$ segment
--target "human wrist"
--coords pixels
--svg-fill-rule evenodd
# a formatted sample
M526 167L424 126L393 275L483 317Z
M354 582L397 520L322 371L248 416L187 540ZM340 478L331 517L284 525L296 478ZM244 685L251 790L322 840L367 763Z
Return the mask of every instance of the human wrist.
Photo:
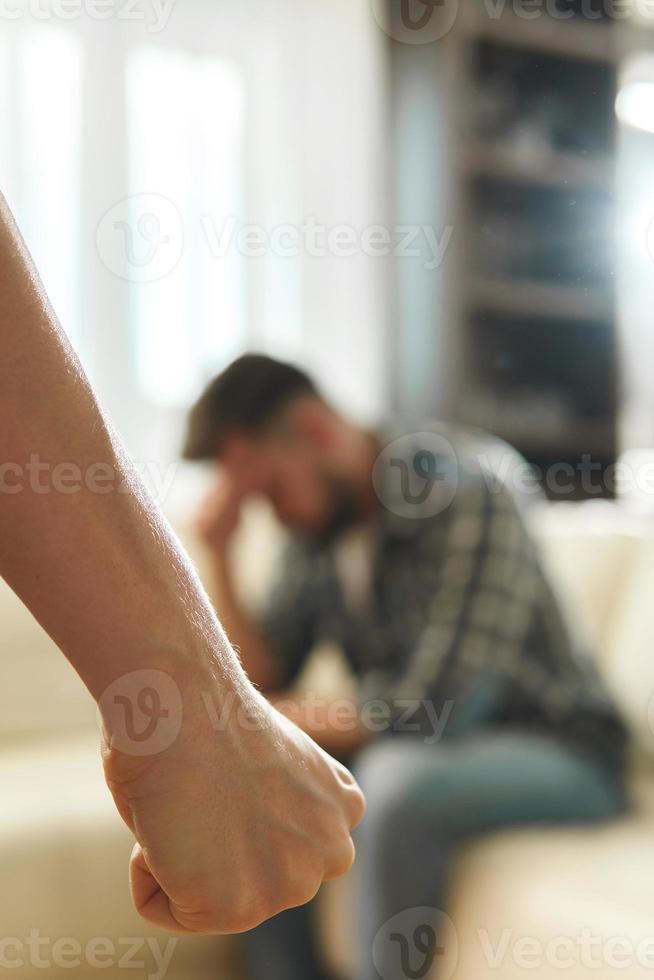
M204 718L210 723L216 718L226 723L234 707L248 701L255 693L227 639L223 637L211 645L205 643L184 647L162 646L141 657L130 659L126 669L117 673L96 698L106 740L111 748L125 754L140 757L160 754L172 745L192 720L195 725Z

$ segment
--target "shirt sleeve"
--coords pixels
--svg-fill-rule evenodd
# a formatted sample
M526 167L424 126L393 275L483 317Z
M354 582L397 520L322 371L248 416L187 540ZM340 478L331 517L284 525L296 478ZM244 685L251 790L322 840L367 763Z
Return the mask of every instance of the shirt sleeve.
M416 720L420 714L451 714L448 733L476 726L496 712L507 691L510 675L517 669L541 579L534 547L509 489L501 483L486 481L478 474L458 491L446 520L435 521L422 535L415 574L426 577L425 588L429 598L421 627L407 657L392 675L375 678L377 690L390 708L392 719L413 708ZM433 728L428 716L422 722Z
M282 553L273 585L260 618L259 627L272 653L279 671L280 687L287 687L294 681L315 644L317 627L315 591L311 586L310 564L302 544L293 539L286 544Z

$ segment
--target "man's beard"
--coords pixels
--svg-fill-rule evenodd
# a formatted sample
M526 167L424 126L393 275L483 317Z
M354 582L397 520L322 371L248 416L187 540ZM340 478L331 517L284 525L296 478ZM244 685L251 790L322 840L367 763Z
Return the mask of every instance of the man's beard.
M332 505L324 523L311 537L323 544L328 544L332 542L343 533L360 523L363 517L361 503L350 484L330 476L324 478L327 489L332 501Z

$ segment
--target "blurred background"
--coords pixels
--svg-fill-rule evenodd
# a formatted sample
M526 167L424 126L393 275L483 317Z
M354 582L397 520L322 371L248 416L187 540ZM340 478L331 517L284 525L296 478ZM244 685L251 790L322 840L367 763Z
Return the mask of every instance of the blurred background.
M301 4L288 0L202 3L198 0L58 0L61 8L28 0L7 6L0 22L0 176L59 315L105 404L138 460L175 461L184 412L204 382L240 351L255 348L296 360L314 371L341 405L364 419L395 411L459 419L496 430L539 465L563 460L577 465L583 453L607 466L623 452L651 446L654 414L647 369L654 244L653 112L654 72L646 2L550 0L535 5L477 0L466 5L375 2Z
M350 247L348 257L332 254L326 236L338 225L357 230L391 223L388 40L365 3L308 4L287 0L233 2L164 1L160 13L145 0L122 15L119 0L108 18L93 19L89 8L69 19L29 14L0 23L2 181L60 317L106 407L137 459L169 462L177 457L184 413L204 382L238 353L252 347L305 362L316 370L332 393L358 414L376 416L392 402L392 265ZM314 221L314 248L302 226Z
M646 754L652 750L649 592L654 581L654 330L654 8L644 0L506 0L322 0L5 0L0 6L0 182L42 274L51 300L100 397L164 509L194 550L187 520L206 477L178 458L186 411L206 381L238 354L252 348L293 360L310 370L340 407L365 422L396 413L417 418L436 416L485 427L517 446L545 479L547 496L576 504L544 514L542 546L599 648L604 667ZM0 765L4 787L0 810L4 886L0 901L0 935L19 942L3 946L0 967L26 977L36 970L29 930L51 937L49 974L87 976L97 967L52 955L54 938L106 939L104 976L121 976L119 938L142 937L140 977L158 975L147 933L128 907L125 857L130 847L99 778L94 710L78 682L19 604L1 593ZM642 937L650 919L654 805L597 850L574 838L550 848L486 858L533 875L541 854L539 887L528 876L506 900L519 921L527 897L549 895L535 917L564 930L596 913L597 929ZM223 943L190 940L166 968L169 977L232 976ZM564 921L551 870L568 853L586 854L588 889ZM330 919L332 953L338 958L345 939ZM486 975L463 955L460 977ZM478 867L472 878L483 905L484 885ZM596 905L610 879L613 903Z

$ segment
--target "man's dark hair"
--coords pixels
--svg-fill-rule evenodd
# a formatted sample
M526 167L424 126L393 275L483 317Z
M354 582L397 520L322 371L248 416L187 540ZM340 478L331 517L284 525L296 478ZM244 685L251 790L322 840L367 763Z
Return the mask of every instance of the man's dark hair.
M261 433L292 400L303 395L318 396L318 390L308 375L293 365L279 361L264 355L250 353L240 357L210 382L190 412L183 455L187 460L205 460L214 458L219 453L221 441L230 430L244 430L252 434Z

